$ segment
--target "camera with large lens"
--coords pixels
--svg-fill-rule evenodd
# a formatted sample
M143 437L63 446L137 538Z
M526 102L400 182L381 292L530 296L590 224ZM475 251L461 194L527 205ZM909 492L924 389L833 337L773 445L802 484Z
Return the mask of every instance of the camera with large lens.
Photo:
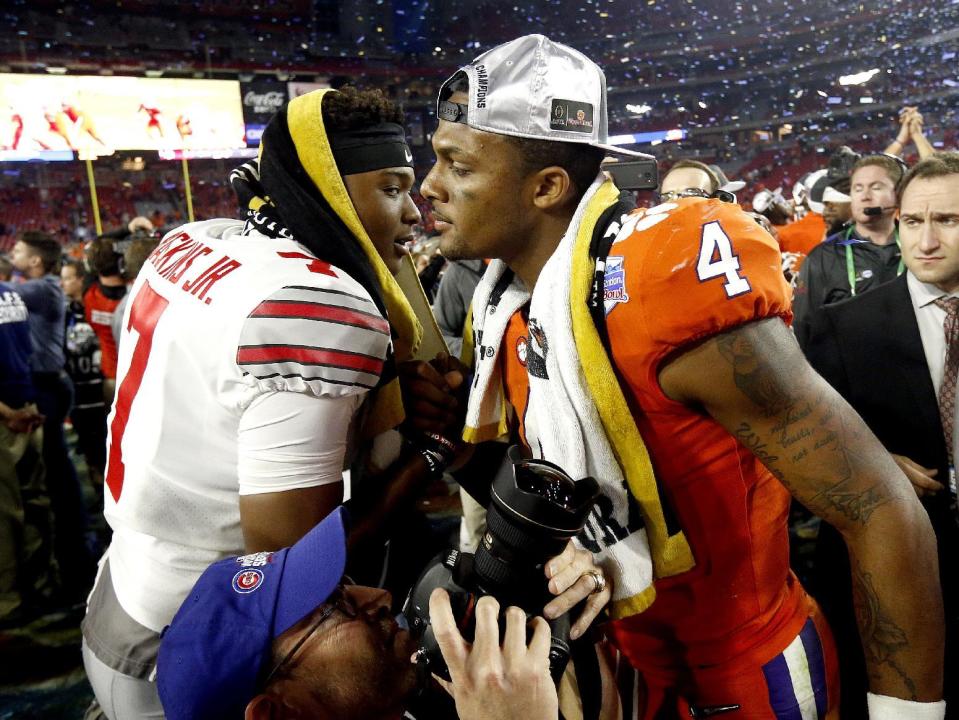
M530 616L539 615L551 598L544 570L545 563L562 552L568 541L581 531L599 494L598 484L592 476L575 481L559 467L547 461L524 459L518 447L512 446L492 485L490 502L487 508L487 530L475 555L452 550L436 558L421 575L411 590L403 610L414 638L418 640L417 663L421 671L449 679L448 671L431 629L428 602L433 589L442 588L449 593L454 616L464 637L471 642L475 627L474 611L480 595L491 595L498 600L503 611L509 606L518 606ZM569 658L570 617L566 614L549 622L551 630L550 672L556 682L562 676Z

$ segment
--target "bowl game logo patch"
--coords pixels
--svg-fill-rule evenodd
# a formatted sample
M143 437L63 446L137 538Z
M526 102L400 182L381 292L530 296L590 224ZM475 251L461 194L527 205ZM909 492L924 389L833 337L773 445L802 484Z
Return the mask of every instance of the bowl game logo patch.
M261 585L264 578L263 572L257 569L246 569L237 572L233 579L232 584L233 588L237 593L246 594L253 592Z
M629 298L626 288L624 257L610 256L606 260L604 279L604 308L607 316L617 304L628 302Z
M550 129L557 130L580 132L588 134L593 133L593 106L588 103L559 99L554 99L551 106L550 119Z

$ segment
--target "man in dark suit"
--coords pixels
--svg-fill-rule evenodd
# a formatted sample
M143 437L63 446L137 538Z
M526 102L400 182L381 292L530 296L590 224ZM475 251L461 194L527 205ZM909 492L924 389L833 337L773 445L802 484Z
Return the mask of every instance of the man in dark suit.
M940 153L919 163L905 176L899 189L901 254L908 272L895 280L849 300L825 307L806 351L811 363L854 407L908 476L927 511L938 536L941 578L946 610L946 661L945 692L948 717L959 717L959 567L959 529L957 525L955 467L959 452L956 410L956 380L959 369L959 153ZM861 649L855 635L845 553L837 532L824 524L820 538L818 597L835 631L842 670L843 697L855 702L863 695L855 690L866 683ZM865 717L863 707L844 704L842 718ZM890 537L889 552L910 552Z

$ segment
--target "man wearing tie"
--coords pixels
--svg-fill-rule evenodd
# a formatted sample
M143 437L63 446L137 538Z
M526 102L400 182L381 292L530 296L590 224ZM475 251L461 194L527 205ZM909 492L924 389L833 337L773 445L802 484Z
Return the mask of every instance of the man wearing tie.
M959 570L959 516L956 509L956 463L959 458L959 422L957 418L956 389L959 366L959 152L943 152L921 161L906 174L899 186L901 249L907 272L892 282L823 309L823 317L807 348L807 356L816 370L847 399L893 456L922 499L937 533L946 619L945 696L947 700L947 717L959 717ZM843 638L842 626L852 627L847 572L838 567L846 560L842 551L839 564L825 570L819 599L837 632L844 698L857 699L855 688L866 681L856 638ZM824 526L820 539L831 548L822 561L842 550L842 543L829 543L830 528ZM895 538L889 538L889 552L909 552L909 548L897 546ZM844 705L843 717L859 717L858 712Z

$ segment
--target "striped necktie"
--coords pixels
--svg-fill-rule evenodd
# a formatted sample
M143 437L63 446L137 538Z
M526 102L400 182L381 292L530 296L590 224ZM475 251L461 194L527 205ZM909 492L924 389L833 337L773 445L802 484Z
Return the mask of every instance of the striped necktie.
M949 462L953 467L953 447L957 375L959 371L959 297L942 297L935 300L935 304L946 312L946 317L943 324L946 349L942 380L940 386L938 399L940 415Z

